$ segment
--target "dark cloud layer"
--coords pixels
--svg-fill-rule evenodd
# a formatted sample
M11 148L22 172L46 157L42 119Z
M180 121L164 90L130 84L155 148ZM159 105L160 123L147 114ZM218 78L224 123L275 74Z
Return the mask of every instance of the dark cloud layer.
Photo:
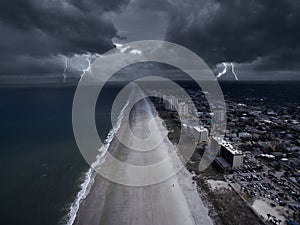
M251 0L247 1L235 0L211 0L189 1L185 0L170 4L169 17L169 24L166 36L167 40L181 44L195 51L212 65L225 61L241 63L254 61L260 57L264 58L264 64L259 64L257 68L261 69L280 68L289 68L298 67L300 59L300 1L296 0Z
M183 45L194 51L201 57L213 68L220 62L237 62L237 70L258 71L268 72L273 71L293 71L293 77L300 68L300 0L294 0L11 0L9 1L0 1L0 75L19 74L47 74L63 73L64 61L61 55L74 56L74 54L95 53L103 53L113 47L112 37L121 42L128 42L141 39L163 39ZM119 12L124 12L118 20L112 20Z
M111 12L118 12L127 4L129 0L89 0L85 1L77 0L13 0L9 1L0 1L0 44L1 74L35 72L46 72L53 67L41 64L41 59L52 61L51 57L57 55L71 55L75 53L79 54L88 52L93 53L102 53L112 48L113 44L111 39L117 34L117 30L107 15Z

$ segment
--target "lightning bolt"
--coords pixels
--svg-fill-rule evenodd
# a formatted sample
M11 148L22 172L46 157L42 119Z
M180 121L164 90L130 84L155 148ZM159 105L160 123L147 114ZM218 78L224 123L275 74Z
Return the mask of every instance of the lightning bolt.
M88 65L86 69L83 69L83 73L90 71L91 71L91 61L88 57L87 55L86 59L88 63Z
M219 73L216 77L217 78L218 78L225 74L226 72L227 74L227 70L228 64L224 62L222 63L224 67L223 71Z
M89 55L86 55L85 58L88 63L88 66L84 69L80 69L79 67L75 67L77 70L82 72L82 74L80 76L82 77L86 72L91 71L91 60L89 59Z
M216 77L216 79L227 73L228 66L232 67L231 68L231 70L235 78L235 80L238 80L237 74L235 72L235 68L234 63L230 62L232 63L223 62L222 64L224 67L223 71L220 72Z
M68 65L68 58L66 56L62 56L64 59L64 68L62 76L63 76L63 83L65 83L67 77L66 73Z
M231 66L232 72L234 75L236 80L238 80L238 78L235 72L234 65L234 63L231 63Z

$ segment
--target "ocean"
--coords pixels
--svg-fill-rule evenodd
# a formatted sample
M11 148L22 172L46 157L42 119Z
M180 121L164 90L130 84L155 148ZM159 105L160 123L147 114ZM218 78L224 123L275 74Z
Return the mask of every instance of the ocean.
M0 224L44 225L61 224L67 224L70 208L78 198L78 194L82 189L89 167L82 157L78 149L73 135L72 124L72 104L75 87L58 87L54 86L46 87L14 87L0 86L0 93L0 173ZM249 96L257 99L264 98L271 102L289 102L300 103L299 82L271 83L254 83L238 82L232 83L221 83L225 98L245 97ZM112 126L110 120L110 108L114 98L123 85L106 85L97 105L95 114L99 136L104 142ZM195 88L192 84L182 83L189 88Z
M66 216L72 203L76 198L89 167L82 157L78 149L73 135L72 124L72 104L75 87L28 87L0 87L0 149L1 153L0 160L0 224L45 225L64 223L68 220ZM100 137L104 141L111 127L109 108L120 87L116 85L111 85L102 92L97 105L96 114L97 127Z

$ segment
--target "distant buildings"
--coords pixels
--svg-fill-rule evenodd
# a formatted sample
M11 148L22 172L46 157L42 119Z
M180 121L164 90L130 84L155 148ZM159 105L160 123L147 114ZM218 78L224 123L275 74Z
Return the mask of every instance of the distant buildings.
M216 123L225 122L226 118L226 112L223 110L216 110L215 112L214 110L213 117L213 121L218 122Z
M184 116L184 117L188 116L188 105L184 102L182 102L178 104L178 112L179 116Z
M167 110L175 110L178 106L178 99L176 97L172 96L164 96L163 98L164 104Z
M250 139L252 138L252 135L249 133L245 132L241 132L238 134L239 138Z
M162 95L163 103L164 105L167 110L177 110L180 119L184 119L181 121L184 122L187 132L195 137L199 137L199 142L208 142L209 132L207 128L201 127L191 125L189 125L194 123L190 122L193 120L193 116L189 114L189 107L188 103L184 102L179 103L178 98L175 97L171 95L164 95L163 97ZM222 118L222 115L218 115L221 116Z
M207 142L208 140L208 130L206 128L200 127L194 127L194 130L199 133L199 141L202 142Z
M186 129L187 133L193 136L194 137L199 137L198 141L202 143L204 142L208 142L209 133L207 129L203 127L197 127L184 124Z

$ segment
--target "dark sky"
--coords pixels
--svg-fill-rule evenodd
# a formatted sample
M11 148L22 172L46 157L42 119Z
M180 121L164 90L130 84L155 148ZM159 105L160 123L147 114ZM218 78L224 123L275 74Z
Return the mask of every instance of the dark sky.
M79 71L87 65L87 58L94 58L99 55L114 47L114 43L124 43L132 41L150 39L166 40L180 44L195 52L213 69L216 74L222 70L221 62L233 62L241 79L267 80L283 80L300 79L300 0L168 0L55 0L9 0L11 1L0 1L0 76L4 77L21 75L26 76L56 76L63 73L67 58L68 68L65 73L71 76L78 76Z

